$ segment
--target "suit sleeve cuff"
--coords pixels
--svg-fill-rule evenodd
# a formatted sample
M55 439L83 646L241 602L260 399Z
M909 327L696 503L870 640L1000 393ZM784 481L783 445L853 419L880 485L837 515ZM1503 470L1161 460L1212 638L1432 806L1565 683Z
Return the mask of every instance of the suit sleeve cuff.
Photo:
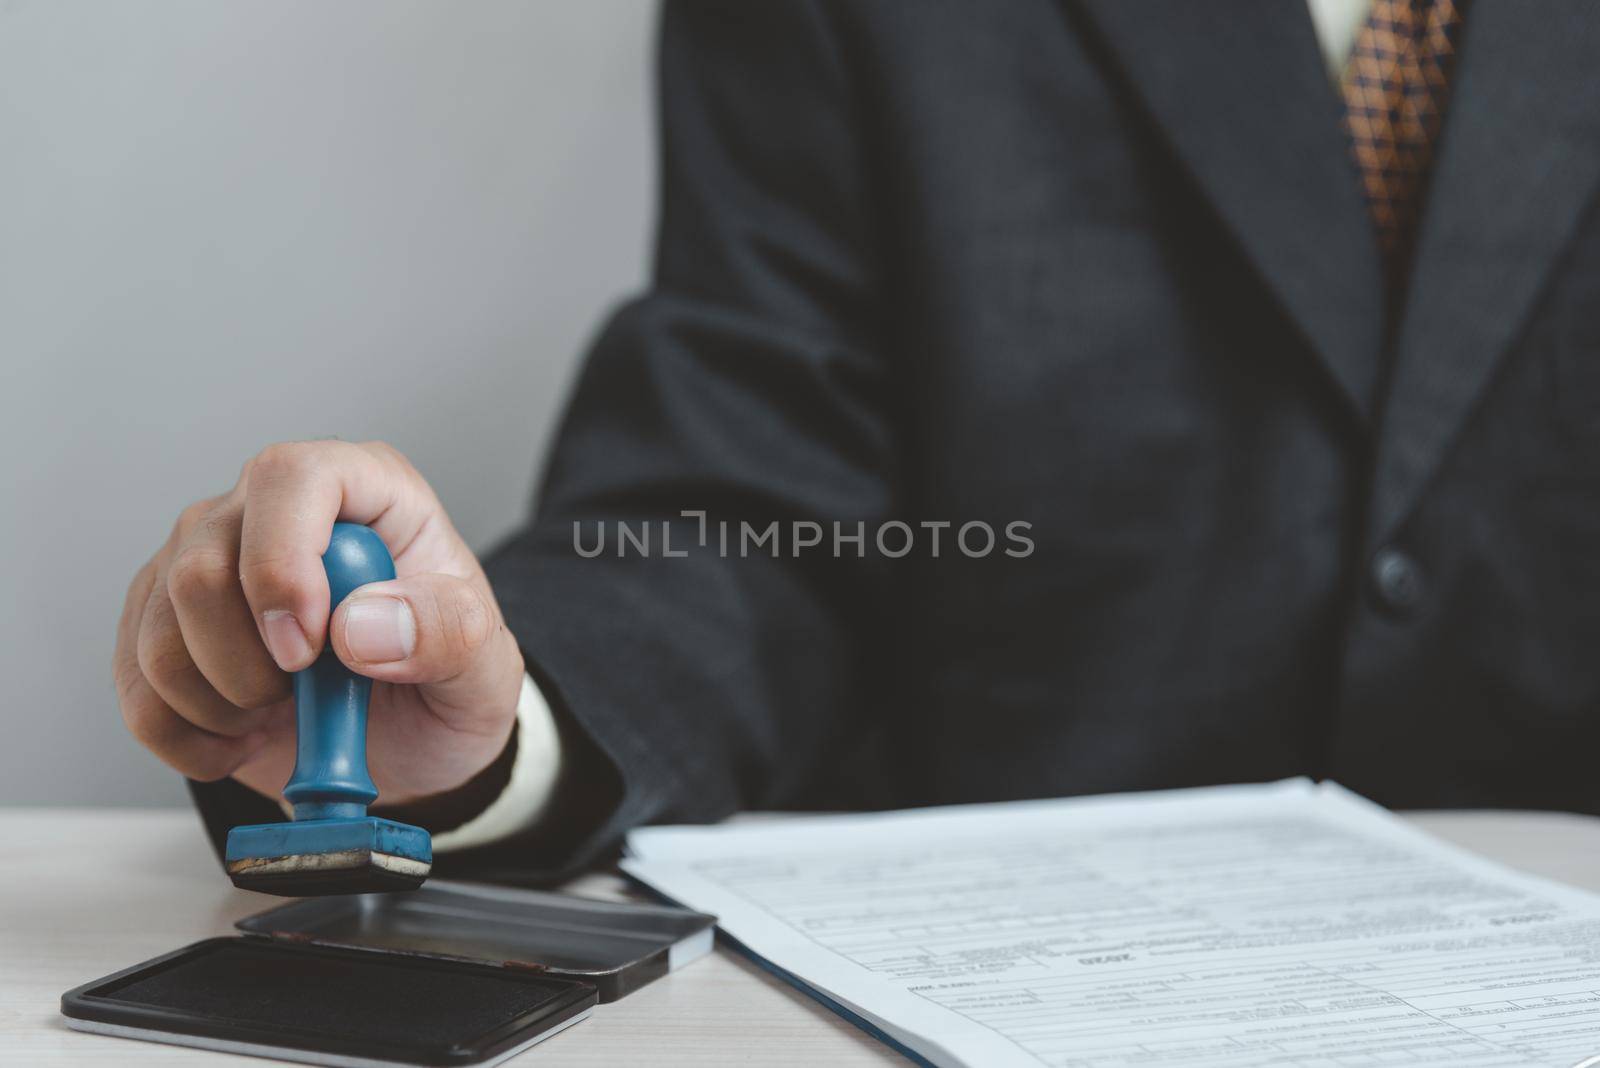
M562 757L561 742L550 707L543 693L531 677L525 674L517 708L517 734L516 751L509 780L500 795L475 817L458 827L431 836L435 853L447 853L489 845L528 830L544 816L561 769Z

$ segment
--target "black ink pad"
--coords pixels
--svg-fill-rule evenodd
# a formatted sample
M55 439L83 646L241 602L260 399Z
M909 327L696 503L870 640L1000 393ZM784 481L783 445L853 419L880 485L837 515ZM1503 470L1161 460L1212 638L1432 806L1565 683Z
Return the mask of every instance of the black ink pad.
M331 1065L490 1065L584 1018L597 1002L596 990L588 984L550 978L518 969L342 948L287 944L247 938L220 938L204 941L72 990L62 997L62 1011L73 1028L135 1038Z

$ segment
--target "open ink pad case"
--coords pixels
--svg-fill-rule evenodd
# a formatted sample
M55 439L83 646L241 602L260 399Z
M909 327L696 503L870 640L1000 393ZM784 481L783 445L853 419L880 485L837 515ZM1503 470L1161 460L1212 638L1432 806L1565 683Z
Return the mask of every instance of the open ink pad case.
M237 922L243 937L209 939L79 987L62 996L62 1012L73 1029L313 1063L344 1066L493 1064L586 1017L596 1003L615 1000L710 951L715 917L673 907L612 903L534 891L437 882L408 893L301 899Z

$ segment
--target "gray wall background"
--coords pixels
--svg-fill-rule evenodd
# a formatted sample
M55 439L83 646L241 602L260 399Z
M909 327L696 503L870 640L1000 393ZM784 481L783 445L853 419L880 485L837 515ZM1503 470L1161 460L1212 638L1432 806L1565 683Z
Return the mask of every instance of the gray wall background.
M327 3L323 0L166 0L137 4L59 0L0 0L0 673L0 804L181 804L178 780L125 735L110 682L109 657L125 586L188 501L225 490L248 455L273 440L329 436L387 439L406 452L435 485L470 544L484 548L525 515L535 472L580 352L606 308L642 281L652 206L649 70L654 7L648 0L565 0Z

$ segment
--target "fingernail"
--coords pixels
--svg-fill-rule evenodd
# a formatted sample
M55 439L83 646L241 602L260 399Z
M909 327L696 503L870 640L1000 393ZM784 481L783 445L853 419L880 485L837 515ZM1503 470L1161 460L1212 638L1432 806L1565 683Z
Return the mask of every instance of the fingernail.
M303 631L294 615L288 611L275 610L265 612L262 617L262 630L270 654L282 670L291 671L305 667L311 658L311 649Z
M349 601L345 607L345 641L350 654L363 663L385 663L403 660L409 657L415 649L416 633L414 618L408 604L402 600L386 597L372 597Z

